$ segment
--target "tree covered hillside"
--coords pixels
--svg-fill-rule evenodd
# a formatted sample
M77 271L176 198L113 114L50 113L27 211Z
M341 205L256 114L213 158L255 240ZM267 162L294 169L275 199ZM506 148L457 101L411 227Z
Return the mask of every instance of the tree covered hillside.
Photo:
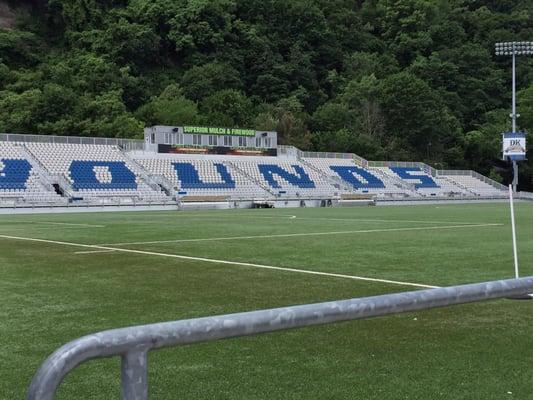
M533 40L533 3L529 0L91 0L56 0L0 1L0 13L16 15L16 22L0 27L0 131L65 135L139 137L145 124L198 124L278 130L282 142L308 150L354 152L370 159L425 161L437 167L472 168L495 177L495 160L501 152L500 133L510 129L510 58L494 56L495 41ZM521 57L518 64L520 128L533 132L533 57ZM533 187L533 161L523 167L522 183Z

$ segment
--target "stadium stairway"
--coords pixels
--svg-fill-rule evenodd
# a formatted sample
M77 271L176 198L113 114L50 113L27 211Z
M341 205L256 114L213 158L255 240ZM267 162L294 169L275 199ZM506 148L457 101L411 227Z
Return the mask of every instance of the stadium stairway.
M410 196L415 197L419 197L414 184L405 181L400 178L393 173L388 168L386 169L378 167L369 167L368 170L376 175L382 180L390 185L392 185L399 189L403 190Z
M326 173L325 171L317 167L303 158L298 158L298 161L305 166L319 174L329 181L332 186L342 191L346 192L346 194L351 194L356 193L353 187L343 180L342 179L331 174Z
M121 152L124 158L128 163L131 169L132 168L134 173L139 177L150 187L156 192L160 192L167 196L171 201L176 201L175 196L176 187L169 181L162 176L158 176L150 173L139 163L125 151L123 151L119 146L114 146L117 151Z
M226 164L233 170L239 174L247 178L247 179L255 184L273 196L276 197L277 195L272 189L242 169L234 163L230 161L229 160Z
M184 195L188 198L195 197L202 197L225 196L234 200L245 200L274 198L275 195L271 189L262 185L244 172L225 157L217 155L164 154L160 154L141 151L135 151L129 155L145 168L156 182L159 177L167 181L167 185L173 186L180 201Z
M48 170L39 159L32 151L28 145L24 143L20 143L20 148L24 153L31 164L43 175L40 176L48 177L49 181L54 188L55 192L62 196L66 198L70 198L75 197L75 193L74 189L69 181L61 174L51 174Z
M67 201L71 194L71 188L68 182L60 182L60 180L50 174L42 164L23 143L14 143L21 155L28 161L39 178L39 183L43 190L51 194L55 194L62 197Z
M445 178L457 186L462 186L466 187L468 191L472 193L476 196L502 197L507 195L507 188L499 183L474 171L462 171L464 174L456 174L458 173L448 174L452 171L443 171L437 175L441 178Z
M460 182L454 180L447 176L440 175L439 178L447 182L460 188L464 191L470 195L475 196L480 196L477 192L470 188Z
M95 205L120 204L126 205L147 204L176 204L162 191L160 186L146 178L142 171L126 158L124 152L115 146L87 144L35 142L29 142L24 144L31 154L54 179L70 192L71 201L82 202ZM69 184L70 188L65 183Z
M55 191L45 172L40 170L39 167L33 164L28 160L25 152L20 143L14 142L0 142L0 204L2 207L21 206L25 207L31 206L58 204L65 205L67 200L61 198Z

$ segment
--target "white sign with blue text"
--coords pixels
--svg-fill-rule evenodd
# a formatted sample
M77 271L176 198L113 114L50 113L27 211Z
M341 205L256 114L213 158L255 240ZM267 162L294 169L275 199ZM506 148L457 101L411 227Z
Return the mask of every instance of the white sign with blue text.
M526 136L524 132L518 132L514 133L503 133L503 158L506 159L517 161L526 159Z

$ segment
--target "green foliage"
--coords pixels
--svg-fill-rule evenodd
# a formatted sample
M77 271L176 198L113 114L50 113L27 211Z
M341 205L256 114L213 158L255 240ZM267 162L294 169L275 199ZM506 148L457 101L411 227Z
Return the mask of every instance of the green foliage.
M491 179L492 179L497 182L502 183L503 181L503 179L501 175L497 172L495 168L492 168L489 173L488 177Z
M518 92L518 112L520 115L519 122L520 126L528 132L533 133L533 83L531 83L530 86Z
M150 125L160 124L175 125L192 125L200 123L197 104L192 101L185 98L180 87L174 84L169 86L158 96L153 98L146 104L137 111L137 116L143 121Z
M457 140L459 126L458 122L448 109L435 91L431 89L427 83L406 72L389 76L384 82L382 91L381 100L385 116L387 136L400 140L390 150L393 156L398 149L403 154L406 150L413 157L420 159L427 159L432 151L438 153L441 162L443 155L443 151ZM395 148L400 145L400 149Z
M38 89L26 91L20 94L12 92L3 92L0 96L0 131L5 132L20 132L37 133L36 127L37 121L37 116L39 112L42 99L42 92Z
M159 44L159 38L150 26L132 23L121 17L117 22L106 29L100 30L96 29L79 32L74 32L69 35L70 40L75 47L84 49L102 55L120 65L125 65L129 64L136 65L142 68L146 65L157 64L158 60Z
M253 106L251 101L241 92L231 89L227 89L216 92L202 101L201 108L208 121L212 122L216 126L248 126L250 123L250 117L253 112Z
M368 158L422 160L439 167L466 167L489 173L499 158L501 132L509 130L510 86L510 59L493 55L494 41L532 40L532 10L527 2L500 1L388 0L351 1L347 0L107 0L29 0L21 2L34 7L33 12L21 11L17 29L0 31L0 129L6 131L51 134L139 136L142 125L195 123L279 130L281 143L319 151L352 151ZM533 127L533 59L518 57L519 127L531 133ZM533 160L524 165L524 183L533 189ZM18 7L20 2L11 1L11 7Z
M42 50L42 44L37 36L29 32L27 32L12 30L0 30L0 60L13 67L19 67L26 66L31 67L38 63L40 54L39 54Z
M181 80L185 95L189 98L197 101L212 95L217 91L228 89L242 89L242 83L240 79L239 72L230 65L226 63L213 62L200 66L195 66L185 72Z

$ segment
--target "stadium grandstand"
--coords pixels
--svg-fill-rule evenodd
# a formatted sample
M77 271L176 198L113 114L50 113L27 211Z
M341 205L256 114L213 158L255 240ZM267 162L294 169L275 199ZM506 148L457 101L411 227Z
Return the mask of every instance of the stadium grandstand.
M144 140L111 139L2 134L0 138L0 205L5 208L20 207L160 206L173 207L188 204L234 207L276 206L314 206L391 201L460 200L499 199L507 197L506 187L473 171L438 170L420 162L381 162L369 161L355 154L303 152L293 147L277 145L277 133L240 129L156 126L146 129Z

